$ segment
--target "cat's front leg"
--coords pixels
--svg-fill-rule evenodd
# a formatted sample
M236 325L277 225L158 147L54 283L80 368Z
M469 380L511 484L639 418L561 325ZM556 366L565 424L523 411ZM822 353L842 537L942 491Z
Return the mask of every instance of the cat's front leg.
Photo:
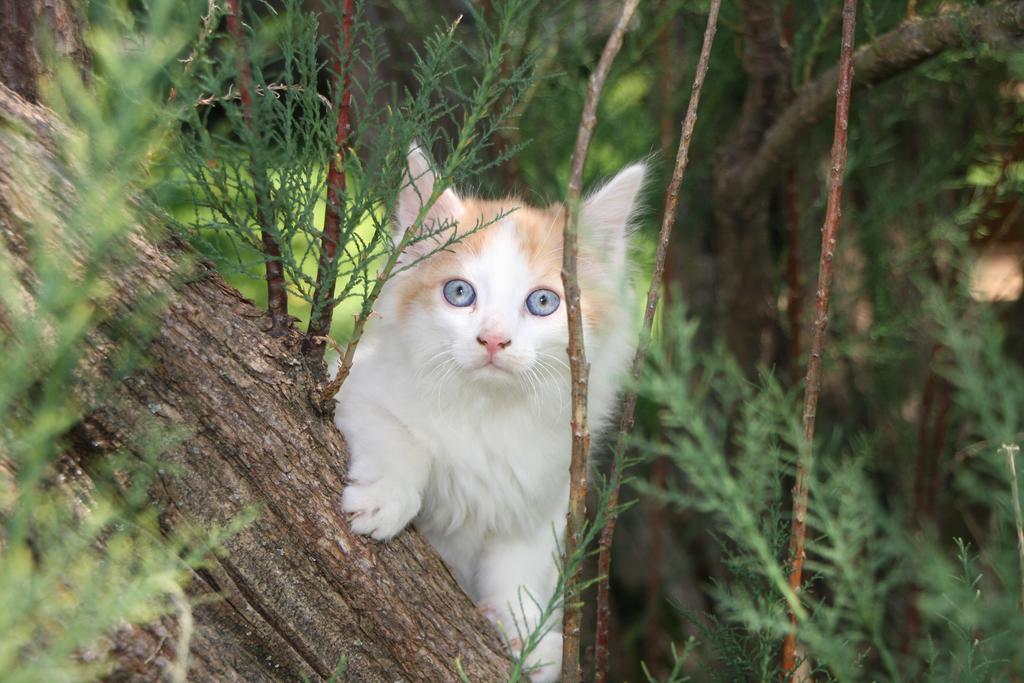
M341 410L338 421L350 447L349 482L342 495L342 510L351 515L351 528L355 533L370 536L377 540L388 540L400 532L419 512L429 467L425 454L405 428L391 416L367 408L359 412L357 421Z
M532 683L548 683L559 680L562 652L561 609L550 609L559 570L556 534L560 534L563 526L557 520L530 535L513 538L490 538L486 544L480 562L477 579L478 594L482 597L479 607L495 624L508 644L513 656L519 656L532 635L539 635L525 661L527 671Z

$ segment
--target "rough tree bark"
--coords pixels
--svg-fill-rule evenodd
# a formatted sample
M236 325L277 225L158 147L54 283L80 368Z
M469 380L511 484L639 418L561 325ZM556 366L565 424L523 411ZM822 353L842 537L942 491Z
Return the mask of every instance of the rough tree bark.
M79 6L72 0L6 0L0 4L0 81L30 102L38 102L38 86L40 77L49 73L37 36L43 31L57 55L69 58L82 67L83 73L87 73L90 62L89 52L81 38Z
M133 448L133 436L144 421L187 431L192 435L165 453L166 471L152 493L165 512L160 522L168 529L181 522L226 523L249 508L260 510L259 518L226 543L227 554L195 574L189 591L197 600L191 637L190 680L270 681L329 678L342 655L347 659L348 681L457 681L457 661L472 680L502 680L509 664L494 633L419 533L406 532L389 544L376 544L352 535L337 505L347 466L346 446L328 416L318 411L319 388L302 359L300 334L273 339L261 331L264 314L201 264L184 269L179 265L188 250L172 241L154 242L151 220L146 228L131 235L129 258L116 269L106 312L113 321L155 298L167 300L154 337L147 345L147 363L130 377L104 391L112 365L111 327L101 327L88 342L76 389L87 415L69 436L69 455L86 478L91 464L118 448ZM59 213L74 200L62 171L59 126L52 114L0 84L0 246L14 258L28 297L32 290L27 248L34 224L44 210ZM159 623L123 629L111 642L117 665L112 680L158 680L170 665L179 631L173 617ZM32 67L3 62L23 93L37 93Z

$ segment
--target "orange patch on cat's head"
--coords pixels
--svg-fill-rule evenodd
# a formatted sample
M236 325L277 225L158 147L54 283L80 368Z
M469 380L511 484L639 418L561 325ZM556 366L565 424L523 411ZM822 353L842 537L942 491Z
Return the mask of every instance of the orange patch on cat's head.
M405 318L414 307L425 307L439 302L439 292L445 281L457 275L461 258L481 251L494 234L494 229L497 225L495 218L510 210L509 202L493 202L466 198L461 200L461 215L448 219L454 221L455 235L466 235L457 242L442 250L435 252L416 265L402 277L399 293L398 314Z
M522 220L517 222L521 244L529 262L536 271L544 273L545 282L564 300L561 273L563 262L563 238L566 216L565 207L561 204L554 204L544 209L525 208L522 212ZM578 255L578 273L581 285L581 308L585 323L599 329L606 321L606 310L611 303L603 287L600 259L589 253L584 240L580 240Z
M439 292L445 281L458 275L461 260L483 251L502 224L509 223L514 226L517 242L534 278L533 286L551 288L565 303L561 277L565 209L560 203L544 208L531 207L514 198L491 200L462 198L463 210L457 221L455 229L458 234L470 233L451 246L430 256L404 275L400 284L398 313L404 317L415 307L424 307L440 302ZM581 283L581 307L586 325L599 328L606 322L605 310L612 304L601 280L600 259L587 254L582 243L579 258L579 272Z

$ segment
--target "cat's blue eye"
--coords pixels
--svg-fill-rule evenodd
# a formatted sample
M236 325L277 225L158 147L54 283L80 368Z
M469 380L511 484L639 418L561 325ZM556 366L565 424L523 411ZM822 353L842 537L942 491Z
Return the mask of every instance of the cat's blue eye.
M464 280L458 279L454 279L445 283L443 287L443 294L446 300L452 305L458 307L465 307L473 304L476 298L476 294L472 285Z
M547 289L537 289L529 294L526 300L526 306L530 313L537 316L547 316L553 313L558 309L560 302L560 298L554 291Z

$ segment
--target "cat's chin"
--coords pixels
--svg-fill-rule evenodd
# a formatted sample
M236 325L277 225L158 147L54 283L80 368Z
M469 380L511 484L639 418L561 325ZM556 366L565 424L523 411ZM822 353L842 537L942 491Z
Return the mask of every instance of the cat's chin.
M515 382L516 372L508 368L491 363L485 363L470 371L468 375L471 379L488 384L497 385L509 384Z

